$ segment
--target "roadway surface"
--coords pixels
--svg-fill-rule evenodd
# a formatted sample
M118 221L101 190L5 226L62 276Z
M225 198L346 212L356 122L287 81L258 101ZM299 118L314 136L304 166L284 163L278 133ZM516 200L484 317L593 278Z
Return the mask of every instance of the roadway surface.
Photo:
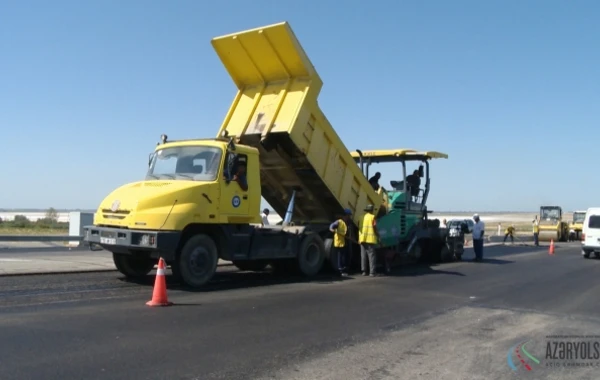
M169 281L169 298L176 305L166 308L150 308L145 305L152 293L153 276L140 283L128 283L116 272L8 277L0 278L0 379L229 379L433 379L505 379L509 378L574 379L600 378L600 368L548 368L545 353L549 334L600 334L600 307L598 303L600 260L582 258L577 244L557 244L556 255L550 256L546 248L497 246L486 248L486 261L482 263L460 262L432 266L405 266L390 276L379 278L356 276L346 279L323 275L311 281L295 278L281 278L269 273L236 272L232 267L222 267L213 284L201 292L188 291ZM528 340L526 350L511 347Z

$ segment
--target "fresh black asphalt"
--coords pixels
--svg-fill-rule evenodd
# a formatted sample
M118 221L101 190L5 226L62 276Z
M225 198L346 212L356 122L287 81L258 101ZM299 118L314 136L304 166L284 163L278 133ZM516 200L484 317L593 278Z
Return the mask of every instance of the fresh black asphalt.
M169 297L176 305L166 308L149 308L144 303L151 298L154 276L140 283L127 282L116 272L80 274L0 277L0 379L251 379L363 342L368 342L461 306L523 310L581 317L597 323L600 259L582 259L577 244L557 244L556 255L548 255L547 247L503 246L486 247L484 263L460 262L427 267L411 265L399 269L390 276L379 278L353 277L346 279L324 274L310 281L296 277L278 277L269 273L244 273L222 268L215 281L205 291L192 292L169 282ZM469 249L465 259L473 257Z

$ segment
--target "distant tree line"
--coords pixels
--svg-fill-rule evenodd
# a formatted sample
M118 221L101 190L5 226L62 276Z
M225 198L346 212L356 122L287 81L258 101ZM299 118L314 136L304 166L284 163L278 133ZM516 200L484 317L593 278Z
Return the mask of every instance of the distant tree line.
M66 222L58 222L58 212L53 208L49 208L45 213L45 217L34 221L29 220L25 215L15 215L14 220L3 220L0 217L0 229L68 229L70 223Z

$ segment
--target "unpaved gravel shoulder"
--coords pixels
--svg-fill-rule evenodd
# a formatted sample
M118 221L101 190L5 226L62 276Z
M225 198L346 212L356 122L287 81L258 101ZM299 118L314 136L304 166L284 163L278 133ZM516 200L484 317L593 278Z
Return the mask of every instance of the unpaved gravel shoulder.
M353 380L432 379L438 380L479 379L485 380L515 378L522 379L600 379L600 367L590 368L547 367L549 361L545 360L546 347L551 335L600 335L600 325L599 321L577 320L567 317L530 312L472 307L464 307L399 330L390 332L378 339L342 349L312 360L266 375L259 379L320 380ZM527 371L511 348L520 342L528 341L527 352L538 360L539 364L521 354L532 369ZM516 370L511 369L510 360L514 363Z

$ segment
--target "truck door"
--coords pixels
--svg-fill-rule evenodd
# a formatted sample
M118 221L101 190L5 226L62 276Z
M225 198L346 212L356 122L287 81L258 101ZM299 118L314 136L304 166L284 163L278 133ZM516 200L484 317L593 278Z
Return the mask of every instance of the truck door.
M253 169L247 166L248 159L246 155L240 154L236 154L229 152L225 163L224 174L221 186L222 190L221 195L221 214L226 215L248 217L249 207L249 200L248 191L260 191L260 189L253 189L249 188L245 191L238 182L232 180L228 182L228 179L232 179L238 170L240 165L246 167L246 184L247 182L248 171Z

